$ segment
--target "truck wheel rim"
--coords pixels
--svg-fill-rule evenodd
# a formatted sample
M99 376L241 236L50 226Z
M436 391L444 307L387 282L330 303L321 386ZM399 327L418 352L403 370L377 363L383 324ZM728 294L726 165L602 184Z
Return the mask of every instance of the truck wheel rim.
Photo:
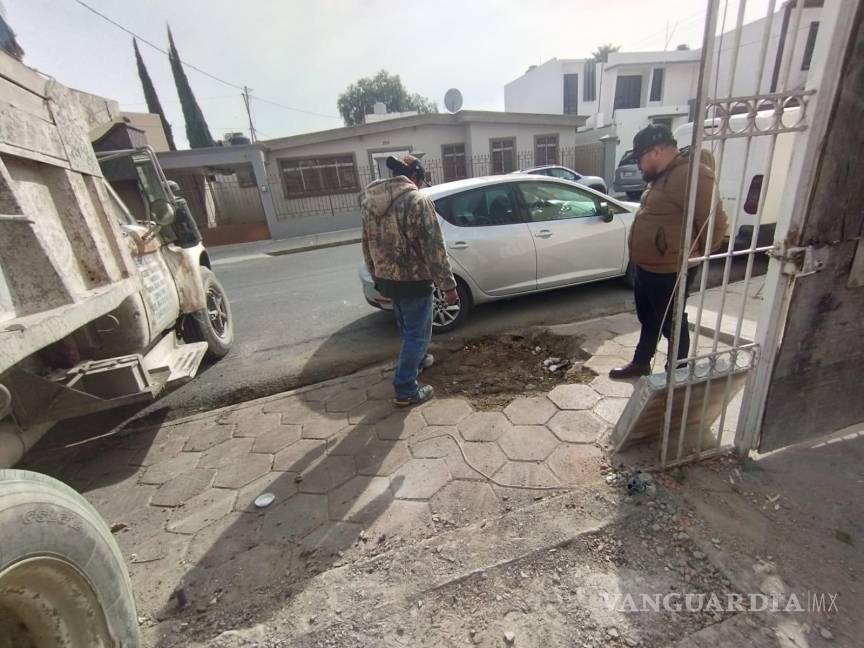
M11 638L11 645L38 648L84 648L113 646L114 642L109 631L102 606L89 580L76 568L62 559L49 556L40 556L26 559L12 564L0 573L0 636Z
M207 307L209 320L214 331L220 338L225 336L228 327L229 319L225 302L224 295L216 288L210 287L207 292Z
M460 304L451 305L447 305L439 288L435 287L433 294L433 326L437 328L449 325L457 319L461 309Z

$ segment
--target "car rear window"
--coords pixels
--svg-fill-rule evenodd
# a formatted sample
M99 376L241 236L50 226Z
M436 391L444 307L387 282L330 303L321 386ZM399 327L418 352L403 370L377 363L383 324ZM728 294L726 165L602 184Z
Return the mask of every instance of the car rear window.
M619 166L631 165L635 165L638 161L633 154L632 151L627 151L621 159Z

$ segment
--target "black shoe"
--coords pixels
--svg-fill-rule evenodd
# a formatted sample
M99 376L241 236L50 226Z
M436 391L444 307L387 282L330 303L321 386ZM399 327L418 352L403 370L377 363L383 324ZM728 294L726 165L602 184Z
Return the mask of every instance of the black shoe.
M632 362L622 367L612 369L609 373L609 378L616 380L625 380L645 376L651 373L650 365L637 364Z

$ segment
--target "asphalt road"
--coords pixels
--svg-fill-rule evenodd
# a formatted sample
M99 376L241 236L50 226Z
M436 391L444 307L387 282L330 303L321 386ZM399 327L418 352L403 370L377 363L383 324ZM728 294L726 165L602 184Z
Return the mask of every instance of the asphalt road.
M235 325L235 343L230 354L201 373L197 379L161 401L170 408L172 417L181 412L205 409L278 392L348 373L395 355L398 350L398 336L391 314L371 308L364 300L357 273L362 257L359 244L222 264L214 268L230 298ZM536 325L560 323L592 318L632 308L632 295L622 282L618 280L476 307L465 327L442 339L477 336Z
M229 296L235 324L235 345L225 359L205 366L195 379L143 409L119 410L60 425L67 429L83 428L89 435L141 416L165 421L197 412L280 392L346 374L397 355L398 335L390 313L375 310L364 301L357 273L362 258L359 243L286 255L244 259L218 265L215 269ZM530 327L586 320L633 309L633 295L620 279L616 279L478 306L465 326L449 336L435 336L438 341L478 336ZM722 265L709 273L709 285L716 285L722 279ZM743 278L744 262L737 259L732 279ZM763 273L767 263L758 262L757 271Z

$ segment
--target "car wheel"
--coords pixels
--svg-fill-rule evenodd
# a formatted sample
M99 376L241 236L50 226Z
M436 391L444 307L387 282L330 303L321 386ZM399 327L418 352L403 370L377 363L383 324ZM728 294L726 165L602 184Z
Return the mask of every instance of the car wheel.
M201 271L203 288L206 296L206 307L186 317L184 324L184 338L193 341L203 341L207 343L209 356L215 358L222 358L228 353L232 345L234 336L233 319L229 302L224 289L214 273L206 267L202 267Z
M641 199L642 193L641 191L636 192L632 191L628 191L630 192L626 192L627 200L637 202Z
M600 193L607 194L607 187L604 185L597 184L593 185L589 185L589 188L594 190Z
M131 583L123 556L109 528L96 511L83 497L61 482L47 476L22 470L0 470L0 621L0 646L118 646L136 648L140 645L139 626Z
M457 278L457 291L459 300L456 305L448 306L443 299L443 295L436 285L433 295L433 334L445 333L453 330L462 325L467 318L473 304L470 292L467 286L461 279Z

